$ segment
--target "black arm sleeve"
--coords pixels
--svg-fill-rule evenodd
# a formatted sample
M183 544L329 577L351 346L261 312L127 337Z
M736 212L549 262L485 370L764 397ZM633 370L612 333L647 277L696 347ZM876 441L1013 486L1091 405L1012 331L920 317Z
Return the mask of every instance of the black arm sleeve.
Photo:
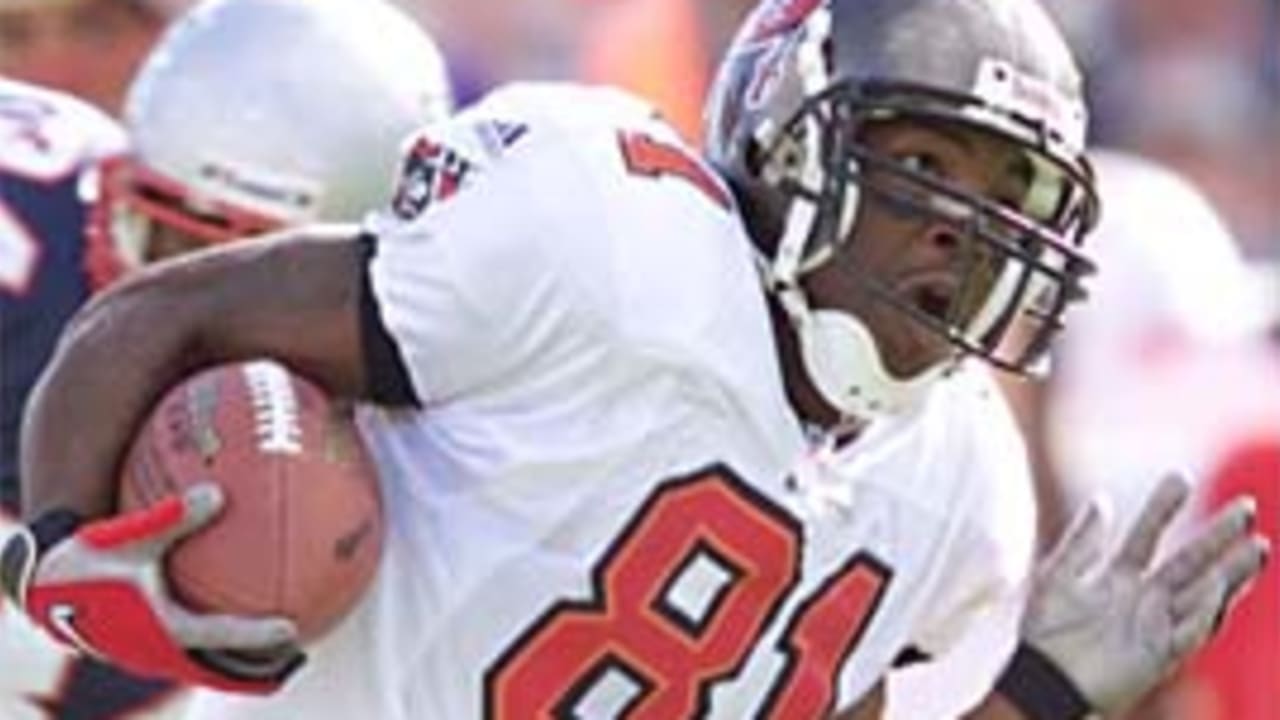
M366 371L367 395L376 403L395 406L420 406L421 402L412 385L405 363L398 347L383 322L374 299L370 275L370 264L377 251L377 237L366 232L358 238L361 250L361 274L359 287L360 319L360 334Z
M1002 695L1026 717L1033 720L1076 720L1090 716L1092 709L1087 699L1064 673L1047 657L1029 645L1021 644L997 680L995 690Z

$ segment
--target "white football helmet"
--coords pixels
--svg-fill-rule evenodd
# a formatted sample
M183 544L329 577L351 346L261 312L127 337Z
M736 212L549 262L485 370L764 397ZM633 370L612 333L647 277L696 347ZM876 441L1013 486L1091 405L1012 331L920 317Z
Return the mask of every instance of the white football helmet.
M156 222L168 225L201 242L213 243L302 222L354 221L389 198L401 140L413 129L447 115L452 104L442 56L431 39L408 16L382 0L206 0L174 24L149 55L129 89L124 115L132 152L103 164L95 231L108 234L129 265L145 262Z

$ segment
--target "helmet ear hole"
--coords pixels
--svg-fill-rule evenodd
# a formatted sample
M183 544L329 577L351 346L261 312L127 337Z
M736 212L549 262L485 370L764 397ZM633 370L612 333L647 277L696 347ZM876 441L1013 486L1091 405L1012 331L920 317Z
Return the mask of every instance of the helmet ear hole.
M795 134L787 133L780 137L774 147L765 156L761 177L769 184L777 185L789 180L797 181L802 179L806 162L806 152L802 130L798 130Z
M743 160L747 174L753 177L761 177L764 169L765 161L765 152L760 143L754 139L747 139L744 151Z

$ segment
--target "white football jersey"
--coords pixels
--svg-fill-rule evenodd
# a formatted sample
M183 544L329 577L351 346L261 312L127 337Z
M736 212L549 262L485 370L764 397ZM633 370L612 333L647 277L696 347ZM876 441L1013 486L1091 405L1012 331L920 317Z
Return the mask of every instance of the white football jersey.
M648 106L617 91L565 86L514 86L410 141L400 189L389 210L367 222L378 241L370 278L379 310L405 361L422 410L361 409L361 428L379 467L388 522L386 548L378 579L355 613L313 651L313 663L271 701L205 697L199 717L468 718L818 718L863 696L908 644L930 652L950 643L955 617L1002 594L1007 569L955 549L973 542L994 512L982 490L992 483L1028 484L1015 435L979 372L963 372L914 416L874 426L856 445L835 453L813 451L784 394L767 310L752 251L729 191Z
M958 716L978 702L992 686L1016 644L1025 600L1026 580L1033 558L1037 509L1022 440L1002 395L985 369L970 366L965 373L941 384L929 399L934 431L951 436L946 443L918 437L924 431L919 425L905 432L918 434L911 447L926 452L910 474L878 474L881 491L894 496L898 517L907 517L914 508L922 532L915 547L916 566L892 551L904 575L914 573L921 581L918 591L905 590L898 601L909 619L911 645L929 659L889 676L886 716L892 720L938 720ZM912 542L903 538L896 543L908 547Z

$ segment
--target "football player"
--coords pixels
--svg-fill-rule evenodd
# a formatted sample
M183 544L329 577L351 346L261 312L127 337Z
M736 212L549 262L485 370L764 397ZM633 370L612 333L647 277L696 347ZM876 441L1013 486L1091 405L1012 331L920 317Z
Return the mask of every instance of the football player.
M991 409L989 384L967 367L977 360L1031 372L1091 266L1079 246L1097 211L1083 146L1079 77L1057 32L1033 0L781 0L764 2L743 26L713 93L704 160L644 103L610 89L531 85L508 87L449 121L425 128L408 148L396 197L357 234L314 229L221 248L158 267L104 296L76 321L25 417L26 532L6 545L0 577L30 615L60 638L133 668L241 693L200 696L194 714L205 718L864 717L880 709L882 678L911 642L945 647L945 614L980 600L923 555L969 536L948 514L982 519L986 493L964 478L1006 477L1013 424ZM303 655L288 619L197 615L175 603L157 580L165 546L216 515L222 495L208 484L138 514L110 518L111 470L151 400L194 367L264 354L284 361L341 395L361 399L360 427L377 463L389 522L380 574L352 617ZM1181 549L1154 565L1153 550L1186 485L1163 483L1113 558L1100 563L1100 513L1091 508L1035 574L1014 655L973 716L1059 718L1120 709L1198 644L1266 555L1247 501L1232 504ZM1025 344L1005 342L1014 321L1034 327ZM69 425L79 440L73 454L58 446ZM116 368L108 384L94 373L108 361Z
M143 64L126 97L125 124L131 151L102 165L101 195L91 232L108 237L129 268L223 241L302 223L358 220L367 208L388 198L395 176L399 144L417 126L445 116L452 105L442 57L434 43L409 17L387 2L362 3L357 0L207 0L172 26Z
M125 152L121 129L97 111L61 96L9 81L0 82L0 444L0 495L7 513L18 512L18 423L27 395L67 319L92 290L119 275L122 255L130 267L204 245L299 221L357 221L363 208L382 201L391 188L400 141L419 124L444 115L451 106L441 58L433 42L412 21L387 5L344 1L232 0L210 4L162 39L131 85L127 115L131 151ZM1 609L0 666L14 669L0 673L0 718L80 718L157 716L164 682L133 683L98 663L70 663L67 654L38 639L13 609Z
M102 260L110 255L86 243L84 229L89 210L78 189L87 180L98 160L119 152L124 140L119 127L101 112L63 94L0 77L0 530L5 536L19 507L17 443L21 413L29 390L52 351L63 324L106 274ZM147 709L156 714L172 694L169 682L134 679L91 659L80 661L42 636L7 602L0 606L0 716L11 719L108 717Z

